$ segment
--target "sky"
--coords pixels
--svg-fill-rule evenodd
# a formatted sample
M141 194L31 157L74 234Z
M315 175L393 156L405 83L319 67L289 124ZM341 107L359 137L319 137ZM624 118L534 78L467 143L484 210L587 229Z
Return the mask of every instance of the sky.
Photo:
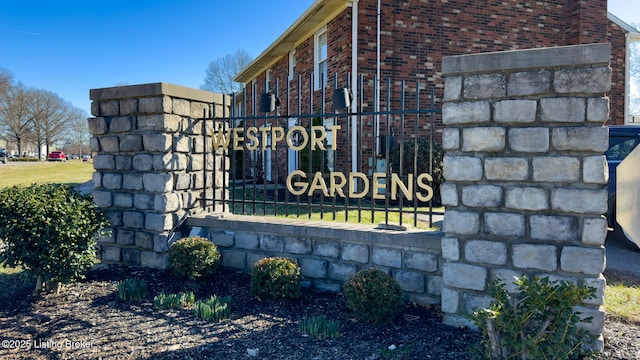
M243 48L254 58L273 43L315 0L65 0L0 0L0 66L14 75L14 79L31 87L51 91L90 114L89 90L95 88L163 82L195 88L199 88L204 82L206 67L210 62ZM640 8L637 4L638 0L608 0L609 11L626 22L640 24Z
M97 0L0 0L0 66L13 74L14 79L28 86L51 91L90 114L89 90L95 88L163 82L195 88L199 88L204 82L206 66L212 61L243 48L255 58L274 41L312 4L313 0Z

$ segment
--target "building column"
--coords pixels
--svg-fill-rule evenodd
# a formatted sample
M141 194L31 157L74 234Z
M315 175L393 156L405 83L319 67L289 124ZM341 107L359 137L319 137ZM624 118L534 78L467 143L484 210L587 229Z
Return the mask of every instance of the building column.
M165 83L148 84L97 89L90 90L93 118L88 119L95 172L93 176L93 197L96 204L107 212L112 232L111 237L99 239L100 257L103 263L116 263L160 269L166 268L166 256L170 244L182 236L174 230L187 215L205 212L225 212L221 201L227 176L224 170L228 163L222 152L214 153L210 139L213 121L204 119L229 115L224 110L229 101L221 95Z
M441 188L442 201L446 208L444 228L446 235L442 240L443 268L442 308L446 325L474 326L467 316L476 308L486 307L490 302L487 285L496 278L504 280L509 290L514 291L513 276L548 277L597 288L597 297L580 310L586 316L593 316L593 323L585 325L592 334L602 334L604 323L603 307L605 254L604 243L608 225L603 215L607 210L607 164L603 153L608 149L608 129L604 125L609 115L609 100L605 95L611 87L610 44L596 44L447 57L443 59L443 72L446 77L443 110L444 177L446 181Z

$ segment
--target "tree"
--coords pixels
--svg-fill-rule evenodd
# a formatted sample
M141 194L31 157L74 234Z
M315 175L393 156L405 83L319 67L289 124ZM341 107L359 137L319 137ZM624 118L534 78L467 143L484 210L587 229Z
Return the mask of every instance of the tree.
M22 144L32 136L32 132L35 119L41 115L34 109L38 108L34 106L35 98L35 90L27 87L23 83L19 83L14 86L10 86L4 94L0 93L0 132L17 144L18 153L22 154Z
M75 141L74 146L79 149L88 143L89 134L86 122L87 114L83 110L74 107L52 91L31 88L20 82L14 84L12 74L7 70L0 68L0 136L8 142L15 143L19 154L23 154L23 146L35 144L39 153L44 145L48 154L50 146L62 140L68 142Z
M630 76L630 86L631 90L630 99L630 114L635 115L640 115L640 45L640 41L635 41L630 44L629 52ZM632 24L633 27L637 29L639 24Z
M214 61L210 62L206 70L205 83L201 87L201 89L224 94L231 94L241 90L241 84L233 81L236 75L250 63L253 60L246 50L240 49L235 52L236 53L226 55Z
M77 149L78 156L89 153L89 147L90 135L88 127L87 119L89 116L86 111L79 108L72 108L68 125L66 128L66 136L70 141L70 145L74 152Z
M13 81L13 75L7 70L3 68L0 68L0 129L2 126L2 115L3 111L2 110L4 103L3 99L6 99L8 92L12 85ZM0 136L0 140L6 140L5 136Z
M33 123L33 131L38 150L45 144L47 155L51 145L61 140L66 133L66 127L70 124L75 111L72 105L65 101L56 94L52 92L44 90L34 90L34 113L39 114Z
M7 70L3 68L0 68L0 96L7 93L12 84L13 80L13 75Z

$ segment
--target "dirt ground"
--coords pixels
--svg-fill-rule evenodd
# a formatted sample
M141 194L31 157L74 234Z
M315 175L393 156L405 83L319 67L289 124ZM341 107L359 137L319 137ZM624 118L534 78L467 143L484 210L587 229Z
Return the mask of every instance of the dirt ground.
M469 348L479 340L475 333L442 325L442 319L437 307L406 306L391 326L379 326L355 321L346 307L344 297L339 294L321 293L306 289L299 300L283 302L261 300L249 295L249 275L223 269L213 282L177 281L165 272L117 267L108 267L90 272L86 280L66 286L60 295L32 296L33 283L24 281L18 276L0 276L0 323L0 359L305 359L469 359ZM218 323L197 319L190 310L156 310L151 299L160 292L173 293L192 290L198 298L231 295L233 299L231 318ZM601 359L640 359L640 326L608 315L605 327L605 350ZM299 332L298 321L304 316L322 315L341 322L340 336L334 339L317 339ZM146 300L138 303L118 302L115 295L117 282L129 277L144 278L149 284L150 292ZM608 280L640 284L640 280L623 273L609 273Z

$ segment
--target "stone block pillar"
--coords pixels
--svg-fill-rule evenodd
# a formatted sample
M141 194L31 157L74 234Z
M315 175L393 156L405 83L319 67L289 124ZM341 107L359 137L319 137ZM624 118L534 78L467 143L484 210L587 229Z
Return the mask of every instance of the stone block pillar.
M209 137L213 123L202 119L228 115L223 104L230 104L221 95L164 83L96 89L90 91L93 118L88 119L95 172L93 178L94 188L93 197L96 204L107 211L113 235L99 240L101 261L105 263L117 263L161 269L166 267L166 256L170 243L181 236L174 232L176 226L189 214L224 211L220 201L226 178L225 172L219 170L229 161L223 161L223 153L214 154Z
M442 200L446 208L442 249L444 258L442 300L445 323L451 325L473 325L467 317L475 308L487 306L492 299L487 295L487 284L495 278L502 278L511 290L515 289L512 280L514 276L548 276L553 280L566 280L580 285L585 284L598 288L597 297L580 310L587 316L593 316L593 324L586 326L593 334L601 334L604 326L603 296L605 281L602 275L605 265L604 241L608 230L604 214L607 209L607 164L603 153L608 149L608 129L602 125L608 120L609 100L605 95L611 87L610 44L596 44L448 57L443 59L443 72L446 77L443 108L444 173L446 181L441 187Z

